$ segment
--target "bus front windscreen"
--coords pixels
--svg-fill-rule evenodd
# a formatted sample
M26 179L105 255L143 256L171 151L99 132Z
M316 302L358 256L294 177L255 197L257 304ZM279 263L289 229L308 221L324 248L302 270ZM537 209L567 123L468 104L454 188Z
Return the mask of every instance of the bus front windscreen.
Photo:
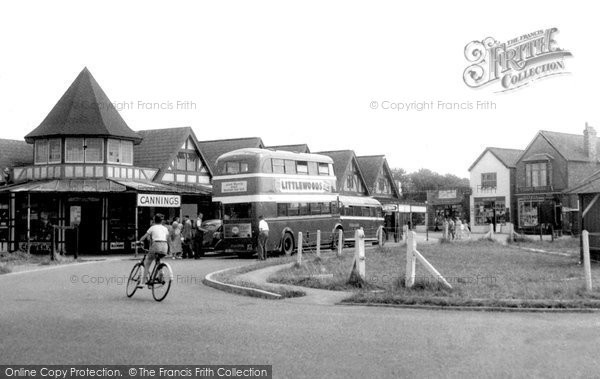
M251 217L251 203L240 203L236 204L224 204L224 218L227 220L243 219L247 219Z

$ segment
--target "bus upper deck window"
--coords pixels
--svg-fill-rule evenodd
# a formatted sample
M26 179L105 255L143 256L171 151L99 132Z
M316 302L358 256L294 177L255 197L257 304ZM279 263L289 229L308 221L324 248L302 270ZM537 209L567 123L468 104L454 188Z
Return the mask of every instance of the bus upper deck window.
M237 162L226 162L225 165L225 172L228 174L236 174L240 172L239 162L235 161Z
M308 163L305 161L297 161L296 164L296 169L298 174L308 174Z
M284 162L282 159L277 159L273 158L272 161L272 165L273 173L281 173L281 174L285 173L285 169Z
M240 172L248 172L249 170L249 168L248 163L244 162L240 162Z
M296 174L296 165L295 161L291 160L285 160L285 173L288 174Z
M329 165L326 163L319 163L318 166L318 174L321 175L329 175Z

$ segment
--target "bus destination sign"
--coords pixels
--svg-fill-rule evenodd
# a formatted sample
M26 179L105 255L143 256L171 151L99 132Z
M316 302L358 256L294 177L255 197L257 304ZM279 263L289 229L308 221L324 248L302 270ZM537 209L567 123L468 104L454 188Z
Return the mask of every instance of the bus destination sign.
M224 193L229 193L246 192L247 190L247 181L234 181L232 182L225 182L221 183L221 192Z

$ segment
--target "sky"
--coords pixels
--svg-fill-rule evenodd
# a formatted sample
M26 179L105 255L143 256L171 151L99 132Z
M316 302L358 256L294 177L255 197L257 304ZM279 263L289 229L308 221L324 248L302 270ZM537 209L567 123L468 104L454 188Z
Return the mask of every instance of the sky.
M384 154L390 166L413 172L421 168L468 177L468 168L487 146L524 149L539 129L582 134L586 122L600 130L600 113L597 92L600 82L595 9L592 5L551 1L456 2L438 1L408 2L390 1L133 1L121 2L51 1L3 2L0 6L0 129L0 138L20 139L37 127L83 68L87 66L132 130L191 126L199 140L260 136L267 145L307 143L312 152L351 149L358 155ZM551 76L514 91L498 93L496 87L469 88L463 80L463 73L470 64L464 54L467 43L492 37L502 43L531 32L556 27L559 31L554 37L557 46L573 54L564 60L566 75ZM408 103L434 104L428 109L390 109ZM477 101L494 105L489 109L477 109ZM471 103L474 109L460 109L460 105Z

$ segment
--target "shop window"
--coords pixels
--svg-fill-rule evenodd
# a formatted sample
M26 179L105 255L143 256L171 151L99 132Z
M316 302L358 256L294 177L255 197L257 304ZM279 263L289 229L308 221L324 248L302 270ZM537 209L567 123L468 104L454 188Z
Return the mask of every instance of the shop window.
M91 163L103 163L103 140L99 138L85 138L85 161Z
M66 163L84 163L84 151L83 144L84 138L65 138L65 149L66 153L65 160Z
M41 163L47 163L48 161L48 140L36 140L35 143L35 162L36 164Z
M519 203L519 207L518 211L519 215L519 227L529 227L538 225L538 208L540 205L541 201L537 200L520 200Z
M330 175L329 169L329 165L326 163L319 163L318 166L318 174L321 175Z
M547 162L542 162L540 163L530 163L526 164L526 187L540 187L547 186Z

